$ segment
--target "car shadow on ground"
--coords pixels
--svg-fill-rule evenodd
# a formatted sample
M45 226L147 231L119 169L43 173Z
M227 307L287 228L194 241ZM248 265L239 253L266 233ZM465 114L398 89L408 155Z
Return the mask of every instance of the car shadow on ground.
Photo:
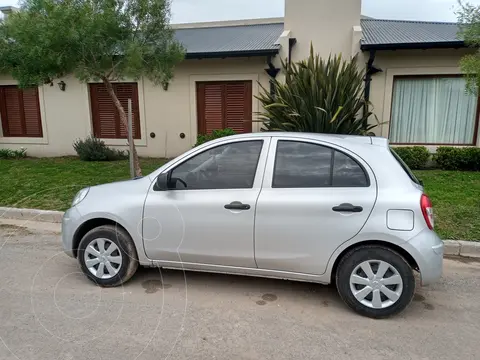
M155 294L171 301L183 301L188 298L188 302L195 302L198 298L207 299L213 306L217 301L219 305L226 301L240 305L249 303L260 308L272 308L268 305L276 304L287 308L300 307L315 310L323 308L328 311L334 310L336 315L342 314L346 316L361 316L356 314L345 305L337 293L335 286L285 280L225 274L140 267L131 280L119 287L105 289L110 295L126 292L146 301L155 299L151 294ZM418 286L412 303L399 317L406 319L428 316L434 308L429 302L428 295ZM70 286L95 285L76 270L77 275ZM69 270L73 272L73 267L78 268L68 258Z
M136 291L141 287L147 295L161 291L175 290L182 292L187 288L190 296L201 293L202 295L236 299L245 296L253 299L260 306L280 300L283 304L302 302L303 305L326 306L334 306L348 310L339 297L334 286L312 283L291 281L287 280L236 275L188 271L152 268L139 268L134 277L124 286L126 291Z
M182 292L187 288L190 296L201 293L203 296L218 297L235 301L244 296L251 298L256 304L261 306L270 304L279 301L283 306L298 305L304 307L325 308L329 307L337 313L350 314L354 316L359 316L347 307L340 298L334 285L326 285L277 279L224 274L151 268L139 268L135 276L125 286L126 291L138 291L141 287L147 295L162 291L167 294L170 289ZM428 315L435 307L429 303L419 283L411 305L398 316L406 318ZM416 275L418 282L420 277Z

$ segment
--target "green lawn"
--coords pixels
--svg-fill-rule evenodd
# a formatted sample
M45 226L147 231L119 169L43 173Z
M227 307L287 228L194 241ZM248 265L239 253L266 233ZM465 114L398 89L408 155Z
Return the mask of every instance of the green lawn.
M424 182L425 190L429 196L433 204L435 219L435 227L437 232L443 239L474 240L480 241L480 172L464 172L432 170L427 170L423 171L415 171L416 175Z
M112 162L82 162L75 158L51 158L42 159L0 160L0 206L6 206L26 208L35 208L51 210L64 210L68 208L75 193L80 189L86 186L111 182L129 178L129 169L127 161ZM457 239L480 240L480 172L462 172L430 170L415 172L424 182L426 191L433 202L436 220L436 230L443 239ZM143 174L148 174L162 165L165 161L161 159L141 159Z
M81 189L87 186L112 182L130 178L128 161L102 162L84 162L74 158L48 158L36 159L30 158L19 160L0 160L0 206L7 206L23 208L36 208L48 210L64 210L68 209L75 194ZM148 174L163 165L166 160L160 159L142 159L141 163L143 174Z

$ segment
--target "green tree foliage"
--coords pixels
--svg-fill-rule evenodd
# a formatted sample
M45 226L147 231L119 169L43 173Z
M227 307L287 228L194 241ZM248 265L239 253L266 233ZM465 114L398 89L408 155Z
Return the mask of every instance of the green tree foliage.
M338 56L330 57L325 61L315 54L312 46L309 58L297 63L287 64L283 63L283 68L286 78L285 82L274 80L274 94L262 87L258 98L265 109L258 114L267 131L281 131L327 133L340 134L366 134L378 124L369 124L368 120L372 113L364 111L366 103L364 97L364 73L358 70L356 57L347 61Z
M474 53L463 56L460 62L460 66L462 71L465 75L467 82L467 90L475 94L480 85L480 16L480 5L473 5L469 3L465 3L459 0L459 8L456 13L460 27L459 37L464 39L464 42L469 46L476 49Z
M127 114L113 91L112 82L128 79L136 80L144 76L156 84L167 82L172 78L175 65L184 58L184 49L174 38L174 33L169 24L170 18L170 0L25 0L22 4L20 11L12 14L0 25L0 67L2 71L10 73L19 83L20 87L37 86L47 83L68 74L73 74L81 81L103 81L119 113L121 121L127 126ZM134 156L137 177L141 175L141 171L136 150Z

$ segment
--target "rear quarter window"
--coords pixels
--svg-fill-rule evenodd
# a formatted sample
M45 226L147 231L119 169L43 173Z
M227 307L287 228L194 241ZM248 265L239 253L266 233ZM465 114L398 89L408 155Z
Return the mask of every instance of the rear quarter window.
M334 155L333 176L333 187L369 187L369 180L364 170L354 159L347 155L339 151L335 151Z
M415 175L408 166L400 157L395 151L394 149L390 148L390 150L392 154L397 161L413 182L419 185L422 185L422 183Z

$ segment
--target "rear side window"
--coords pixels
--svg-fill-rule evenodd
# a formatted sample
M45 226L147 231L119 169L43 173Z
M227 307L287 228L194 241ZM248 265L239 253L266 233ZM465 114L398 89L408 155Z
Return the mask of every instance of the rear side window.
M331 171L332 149L326 147L308 143L289 141L279 141L277 147L274 176L272 186L276 188L300 188L327 187L331 186Z
M272 188L305 188L328 187L369 187L369 181L364 169L360 166L356 160L343 153L327 147L315 144L293 141L278 141L277 148Z
M349 156L345 154L335 150L334 158L333 175L333 187L369 187L368 179L362 167L353 159Z
M391 152L392 153L394 157L413 182L419 185L422 185L421 181L417 178L408 166L400 157L394 150L393 148L390 148Z

